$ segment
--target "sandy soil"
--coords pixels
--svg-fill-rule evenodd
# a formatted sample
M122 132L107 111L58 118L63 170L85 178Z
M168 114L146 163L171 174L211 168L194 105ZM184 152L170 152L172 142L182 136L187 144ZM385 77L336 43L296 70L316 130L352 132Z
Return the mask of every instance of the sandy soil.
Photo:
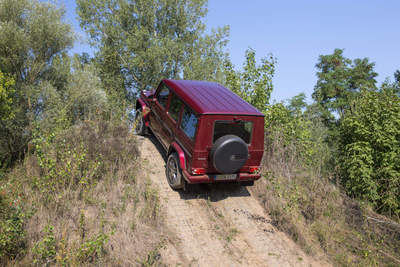
M152 137L138 137L140 142L142 158L145 163L144 167L152 182L159 188L161 205L165 213L165 223L170 234L165 246L161 251L161 261L169 266L325 266L329 264L314 259L306 254L291 240L283 233L279 231L271 224L271 220L257 201L246 188L235 184L197 185L190 188L189 192L175 191L170 188L165 177L165 153L158 142Z

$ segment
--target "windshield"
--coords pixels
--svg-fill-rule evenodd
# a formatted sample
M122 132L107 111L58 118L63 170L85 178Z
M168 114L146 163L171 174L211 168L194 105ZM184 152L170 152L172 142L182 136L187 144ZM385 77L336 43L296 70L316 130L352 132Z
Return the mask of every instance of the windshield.
M244 142L248 144L250 143L253 126L253 122L247 121L238 120L236 121L215 121L214 128L213 144L218 138L219 138L223 136L231 134L231 135L235 135L241 138Z

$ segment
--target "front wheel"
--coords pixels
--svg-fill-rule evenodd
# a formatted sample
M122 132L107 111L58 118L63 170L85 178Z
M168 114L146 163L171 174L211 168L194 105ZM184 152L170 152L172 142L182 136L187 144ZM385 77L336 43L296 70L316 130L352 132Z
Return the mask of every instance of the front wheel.
M184 179L182 176L181 170L179 165L179 161L177 153L171 153L169 156L167 161L166 172L167 179L169 184L172 189L180 189L184 188Z
M138 109L137 111L136 109L135 120L135 133L139 135L145 135L146 133L146 126L143 118L142 111L143 110Z

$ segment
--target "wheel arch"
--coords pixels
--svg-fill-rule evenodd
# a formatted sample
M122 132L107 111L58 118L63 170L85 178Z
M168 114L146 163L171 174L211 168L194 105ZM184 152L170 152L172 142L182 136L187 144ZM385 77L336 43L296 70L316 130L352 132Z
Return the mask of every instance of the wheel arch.
M136 111L140 109L143 113L143 117L146 127L149 127L149 119L150 109L144 100L140 98L139 97L136 101L135 111L136 109Z
M179 162L181 170L186 169L186 160L184 152L180 146L175 142L173 142L170 146L168 150L167 156L168 156L174 152L178 154Z

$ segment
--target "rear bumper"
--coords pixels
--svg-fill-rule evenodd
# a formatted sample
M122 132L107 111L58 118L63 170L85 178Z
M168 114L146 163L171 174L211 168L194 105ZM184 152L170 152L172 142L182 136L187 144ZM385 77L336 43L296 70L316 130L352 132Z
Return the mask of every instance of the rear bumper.
M237 178L236 180L220 181L216 181L212 176L205 174L207 175L192 175L186 170L182 170L182 173L184 177L189 184L204 183L228 182L252 181L257 180L262 176L259 174L239 173Z

